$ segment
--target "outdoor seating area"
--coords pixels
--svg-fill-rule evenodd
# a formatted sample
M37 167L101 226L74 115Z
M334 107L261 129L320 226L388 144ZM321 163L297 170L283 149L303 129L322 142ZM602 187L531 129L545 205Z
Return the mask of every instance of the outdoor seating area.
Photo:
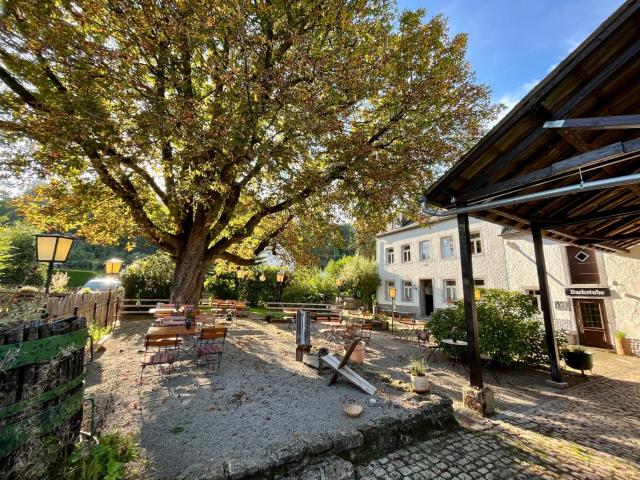
M221 462L249 455L260 457L277 445L299 439L311 439L383 417L397 418L431 396L412 393L406 368L411 359L421 356L427 360L432 394L450 397L459 403L461 388L469 381L463 359L447 355L430 337L425 329L415 329L414 337L398 337L351 317L335 324L330 333L325 331L326 321L311 322L311 340L314 351L323 348L334 358L336 368L355 338L366 344L363 362L359 363L352 357L345 365L356 382L373 386L376 392L368 395L349 379L338 375L332 387L327 386L333 374L328 370L320 371L295 360L295 332L285 324L269 324L260 316L217 321L213 324L201 324L199 313L190 329L184 325L156 326L156 322L178 317L175 311L172 317L145 317L123 323L116 331L110 347L89 370L87 391L99 398L110 397L113 408L124 414L108 416L109 427L126 431L139 429L145 454L166 475L176 474L188 465L197 465L204 457ZM500 371L500 381L487 371L484 380L495 388L500 412L519 411L545 398L555 398L557 391L543 386L547 373L533 369ZM352 402L364 407L360 417L348 419L341 409ZM206 446L214 430L216 437L227 439L213 451ZM569 375L568 380L573 383L585 381L577 375ZM140 382L136 367L146 371ZM119 364L117 377L112 371L114 363ZM157 374L145 373L152 368L160 370Z

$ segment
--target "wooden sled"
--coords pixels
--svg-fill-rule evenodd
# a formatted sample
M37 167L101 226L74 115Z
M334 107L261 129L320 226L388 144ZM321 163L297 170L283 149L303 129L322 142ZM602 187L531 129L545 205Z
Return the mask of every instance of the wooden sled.
M376 388L365 380L346 365L353 351L360 340L359 338L353 340L343 359L339 362L337 358L330 354L324 356L321 360L321 364L323 363L330 367L334 372L327 385L332 385L337 380L338 376L342 376L348 381L356 386L369 395L374 395L376 391Z

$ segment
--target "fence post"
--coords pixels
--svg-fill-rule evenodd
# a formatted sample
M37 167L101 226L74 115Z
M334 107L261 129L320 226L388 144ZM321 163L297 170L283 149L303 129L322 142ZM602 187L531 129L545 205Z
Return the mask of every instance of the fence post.
M95 299L94 302L92 317L92 323L95 323L96 318L97 308L98 303Z
M106 304L106 309L104 326L107 326L108 324L109 319L109 315L111 299L111 287L108 292L108 296Z
M115 324L118 320L119 310L119 297L117 297L116 300L115 311L114 322Z
M76 305L74 306L73 315L76 316L77 316L78 312L78 306Z

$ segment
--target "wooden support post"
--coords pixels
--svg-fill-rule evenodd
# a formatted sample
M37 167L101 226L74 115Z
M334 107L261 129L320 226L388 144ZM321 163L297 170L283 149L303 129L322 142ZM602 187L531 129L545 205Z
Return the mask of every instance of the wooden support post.
M534 247L540 295L540 302L544 321L546 342L551 370L551 381L563 386L559 366L558 353L554 330L552 314L545 263L542 234L540 227L536 225L531 225Z
M463 291L465 320L467 332L468 354L471 386L483 388L482 368L480 356L480 348L475 298L469 225L468 214L457 214L460 249L460 254L462 274Z

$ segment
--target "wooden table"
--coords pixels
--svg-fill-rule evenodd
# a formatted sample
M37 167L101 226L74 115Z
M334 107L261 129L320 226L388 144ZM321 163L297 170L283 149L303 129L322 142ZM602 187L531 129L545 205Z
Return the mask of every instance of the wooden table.
M194 336L200 332L200 328L195 325L193 325L188 329L183 325L179 326L152 326L148 329L147 334L150 335L173 335L177 336L182 337Z

